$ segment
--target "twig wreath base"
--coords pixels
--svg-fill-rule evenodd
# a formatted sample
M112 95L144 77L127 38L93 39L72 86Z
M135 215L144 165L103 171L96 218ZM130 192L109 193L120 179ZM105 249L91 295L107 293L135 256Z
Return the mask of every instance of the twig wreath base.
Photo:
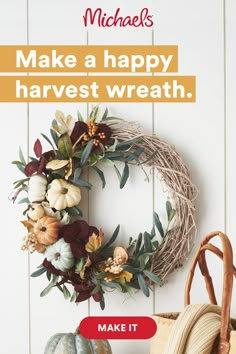
M167 143L161 140L155 134L149 135L143 133L141 127L137 123L117 120L111 120L106 122L111 128L115 137L119 140L124 141L131 139L140 138L137 146L145 148L139 159L141 163L147 161L146 165L150 166L160 172L162 179L168 188L171 198L173 199L176 211L176 226L170 231L168 236L156 251L152 259L151 270L155 274L164 280L179 264L184 261L189 254L191 250L196 229L195 218L194 219L195 210L194 201L197 195L197 190L191 179L190 173L183 160L173 147Z
M99 120L99 107L95 105L86 121L79 112L77 120L70 116L66 116L58 110L50 130L51 139L43 133L41 136L51 145L52 149L43 153L42 144L38 138L34 145L35 157L31 157L27 164L20 148L19 160L13 162L26 177L14 183L16 192L12 198L14 202L24 190L28 195L18 203L26 203L27 207L23 214L27 218L21 222L27 229L22 248L32 253L36 251L44 255L44 260L32 276L37 277L45 273L49 283L40 295L44 296L56 286L68 300L78 302L84 301L91 297L100 304L101 308L105 307L104 295L107 288L134 295L136 290L142 290L145 296L149 296L151 283L162 284L166 277L189 255L196 227L194 217L194 200L197 194L188 170L182 159L174 149L155 135L144 134L139 124L108 116L107 108ZM82 213L78 206L81 199L81 188L91 189L92 185L81 177L84 170L92 168L101 180L103 189L106 184L105 175L101 167L102 162L114 167L119 178L120 188L124 187L129 177L129 165L147 166L158 172L167 187L170 198L174 204L174 208L169 200L165 203L168 223L164 228L158 215L154 212L154 223L150 232L140 233L137 239L130 238L126 245L113 245L118 241L119 225L106 242L101 228L89 225L82 218ZM116 162L124 164L123 172L116 166ZM157 241L156 235L161 235L161 242ZM67 283L72 289L73 293L66 287Z

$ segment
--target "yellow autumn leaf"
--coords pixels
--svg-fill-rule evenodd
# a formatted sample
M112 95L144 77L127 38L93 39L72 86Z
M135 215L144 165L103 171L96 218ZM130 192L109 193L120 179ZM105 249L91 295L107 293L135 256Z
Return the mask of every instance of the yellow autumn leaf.
M26 220L20 222L26 227L28 231L31 231L33 229L33 225L29 222Z
M122 271L119 275L119 279L122 284L124 284L126 282L130 282L133 276L133 274L129 272L124 270L125 271Z
M87 242L85 246L85 250L90 253L94 252L100 248L102 244L102 231L100 228L99 235L97 235L94 233L89 237L89 241Z
M91 266L92 264L92 263L89 257L88 257L85 264L84 264L82 269L79 271L80 277L80 278L84 280L84 277L85 269Z

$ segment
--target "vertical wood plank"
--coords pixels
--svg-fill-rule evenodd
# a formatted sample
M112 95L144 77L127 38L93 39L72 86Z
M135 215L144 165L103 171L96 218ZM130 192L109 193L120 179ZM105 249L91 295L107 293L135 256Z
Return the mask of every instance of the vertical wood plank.
M235 117L236 105L235 100L236 90L235 86L236 78L236 69L235 65L236 61L236 48L235 44L236 28L236 3L232 0L227 0L225 10L225 47L226 51L225 55L226 63L226 100L225 104L226 122L226 190L226 231L231 241L234 251L236 246L235 234L236 234L235 202L236 188L235 182L236 178L236 158L235 154L236 148L236 141L235 137L236 125ZM236 312L235 308L236 302L235 296L233 296L232 315L235 316Z
M89 218L90 224L95 225L102 228L106 238L111 237L113 231L119 223L121 226L121 230L115 245L128 245L129 237L137 238L139 232L150 231L152 227L153 211L153 205L152 201L153 189L152 178L150 175L150 182L145 181L145 176L140 168L132 168L128 182L124 189L120 190L119 183L115 172L112 167L100 166L105 174L107 183L104 190L101 189L99 182L94 174L90 173L90 182L95 186L89 194ZM147 298L140 292L135 295L135 300L124 294L119 293L108 290L105 294L105 299L106 307L104 311L100 310L99 305L90 299L90 314L98 316L118 316L149 315L152 313L153 295ZM115 30L89 30L89 44L122 44L126 45L131 44L151 44L152 35L150 30L138 29L134 31L119 28ZM121 104L113 103L106 106L110 111L112 116L117 116L123 118L128 121L135 121L141 124L145 131L152 132L152 104L136 104L123 103ZM113 353L125 353L129 354L138 353L146 353L149 349L149 341L143 341L122 340L118 341L111 341ZM129 13L136 10L131 9L130 5L125 4L126 12ZM104 6L108 6L108 2Z
M28 255L20 250L25 230L21 224L23 207L12 203L7 199L13 190L13 182L22 178L22 173L17 169L15 165L11 165L11 161L18 160L18 151L20 144L24 154L27 157L27 125L26 104L0 104L1 128L1 137L0 141L1 161L1 182L2 188L0 189L1 209L2 230L1 245L2 254L0 260L1 292L0 312L1 322L1 353L22 353L29 354L29 317L28 294ZM19 44L26 44L26 2L22 0L8 0L10 1L0 3L0 45ZM12 341L12 333L17 333L14 337ZM18 200L24 197L23 192Z
M73 332L79 324L82 319L88 315L88 302L82 303L78 306L74 303L65 300L62 294L56 289L51 292L46 297L40 298L39 294L48 284L46 277L42 277L31 280L31 326L32 348L32 354L42 353L49 337L55 333L62 332ZM29 34L30 44L55 45L53 44L69 45L86 44L86 34L81 25L81 21L78 21L78 15L80 11L80 4L76 1L65 2L64 0L47 2L46 0L38 2L29 0ZM76 117L78 108L84 115L87 109L86 104L70 104L61 102L56 104L29 104L30 134L29 138L32 155L33 144L42 132L48 135L51 122L57 109L63 111L66 115L70 114ZM34 254L31 258L31 273L42 261L42 256ZM87 200L86 194L83 207L85 216L86 217ZM44 143L45 150L50 148L42 137L40 142Z
M155 31L155 44L177 44L179 48L179 73L185 75L196 75L197 83L197 102L186 104L155 104L155 130L161 138L173 144L189 167L195 183L199 190L199 196L196 203L196 212L198 233L195 242L195 248L205 234L215 229L224 230L224 103L224 66L223 1L187 1L159 1L159 19L158 26ZM170 276L169 283L156 291L156 311L179 311L183 305L183 294L189 262L185 262L183 269ZM200 291L198 286L194 291L194 299L198 302L206 300L205 293ZM221 267L214 258L210 258L210 263L214 264L214 269L217 273ZM216 288L221 287L221 280L216 278ZM157 185L157 191L161 189ZM195 282L201 282L199 278Z

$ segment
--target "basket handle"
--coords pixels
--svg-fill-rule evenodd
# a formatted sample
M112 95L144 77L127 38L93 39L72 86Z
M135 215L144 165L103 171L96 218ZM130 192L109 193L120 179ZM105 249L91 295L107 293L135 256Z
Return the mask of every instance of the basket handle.
M228 331L230 320L230 308L232 295L233 281L233 275L236 275L236 270L233 265L233 259L232 248L229 240L227 236L221 232L217 231L211 233L204 238L199 247L196 253L189 271L186 284L185 291L185 306L190 304L190 293L195 270L197 263L198 263L202 274L204 277L210 301L213 304L217 304L213 283L208 269L205 257L205 251L208 250L215 254L223 260L223 267L224 271L223 278L222 309L222 317L220 335L220 340L219 344L218 353L229 353ZM223 253L213 245L209 243L210 240L218 235L221 240Z

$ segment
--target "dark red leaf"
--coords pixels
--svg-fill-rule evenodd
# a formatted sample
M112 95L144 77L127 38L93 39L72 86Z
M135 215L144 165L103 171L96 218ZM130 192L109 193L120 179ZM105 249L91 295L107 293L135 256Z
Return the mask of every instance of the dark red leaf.
M51 273L55 274L56 275L65 275L67 274L63 272L59 270L58 270L45 258L43 262L43 266L47 269L51 271Z
M38 172L38 170L40 163L37 161L32 161L28 163L25 167L24 172L27 177L29 177L33 175L33 174Z
M101 292L98 292L92 295L94 300L94 301L99 302L102 300L102 296Z
M79 242L74 241L70 242L71 251L74 257L78 259L80 259L82 257L86 256L86 252L85 249L84 244L80 242Z
M48 151L42 154L42 157L44 157L44 159L47 163L48 162L53 159L54 159L56 155L55 152L56 151L51 150L49 151Z
M82 292L92 292L92 291L95 287L95 285L93 284L89 284L82 282L79 283L74 286L74 288L75 290L81 293Z
M91 297L91 296L90 292L83 292L79 293L79 294L76 299L76 302L80 302L85 301Z
M37 139L34 145L34 150L36 157L40 158L42 154L42 147L41 143L39 139Z

